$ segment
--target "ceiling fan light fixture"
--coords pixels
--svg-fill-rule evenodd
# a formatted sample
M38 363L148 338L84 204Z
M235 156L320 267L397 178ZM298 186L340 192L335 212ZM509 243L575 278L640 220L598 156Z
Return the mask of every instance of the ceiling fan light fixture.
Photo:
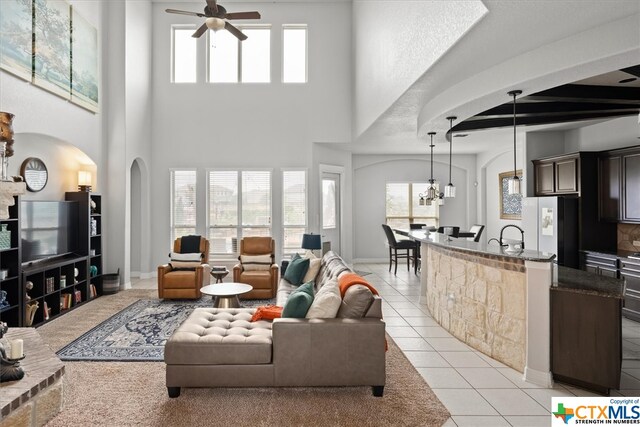
M210 17L205 20L206 27L210 29L210 30L217 31L225 28L225 21L222 19L214 17Z

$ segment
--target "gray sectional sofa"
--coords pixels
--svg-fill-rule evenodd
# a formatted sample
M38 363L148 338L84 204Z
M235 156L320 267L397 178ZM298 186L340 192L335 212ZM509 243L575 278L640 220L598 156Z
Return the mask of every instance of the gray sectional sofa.
M382 396L385 383L385 325L382 319L381 300L377 295L363 318L304 319L283 318L270 321L250 322L254 309L231 309L197 308L174 333L165 346L166 384L170 397L179 397L181 387L254 387L277 386L372 386L374 396ZM329 252L323 256L315 287L317 291L329 280L351 270L337 254ZM277 295L277 304L282 305L295 287L281 278Z

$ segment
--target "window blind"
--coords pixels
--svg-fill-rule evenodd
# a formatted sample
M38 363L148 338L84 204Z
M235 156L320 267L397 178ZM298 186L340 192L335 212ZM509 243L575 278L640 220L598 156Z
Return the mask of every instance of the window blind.
M196 214L197 210L196 201L196 170L176 170L171 172L171 218L172 240L179 237L190 234L195 234L196 226Z
M306 230L306 171L302 170L296 171L283 171L283 254L291 254L301 251L301 247L302 237Z
M271 171L242 171L242 226L270 226L271 222Z

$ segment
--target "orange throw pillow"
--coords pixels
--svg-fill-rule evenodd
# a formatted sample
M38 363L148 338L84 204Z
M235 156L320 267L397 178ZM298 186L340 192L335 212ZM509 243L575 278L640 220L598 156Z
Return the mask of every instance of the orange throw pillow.
M256 311L252 317L251 322L255 322L261 320L272 320L276 318L281 318L283 307L272 305L262 306L258 307Z
M348 288L353 285L359 284L365 286L375 295L379 295L377 290L362 277L355 273L348 273L343 275L338 279L340 292L343 298Z

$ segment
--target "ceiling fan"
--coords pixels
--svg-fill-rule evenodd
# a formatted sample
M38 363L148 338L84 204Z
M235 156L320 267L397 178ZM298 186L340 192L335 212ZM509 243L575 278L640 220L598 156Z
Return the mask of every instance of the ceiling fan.
M206 0L207 4L204 9L204 13L193 12L171 9L166 9L166 13L171 13L206 18L205 23L195 31L192 37L199 38L209 29L216 31L224 28L240 40L243 41L248 37L226 20L241 19L261 19L260 13L256 11L228 13L224 7L217 4L217 0Z

